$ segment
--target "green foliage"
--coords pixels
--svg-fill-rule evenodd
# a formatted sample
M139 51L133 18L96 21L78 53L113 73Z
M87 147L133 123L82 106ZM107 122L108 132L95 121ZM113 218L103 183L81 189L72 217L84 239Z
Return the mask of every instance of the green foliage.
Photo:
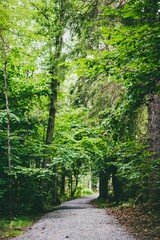
M128 142L118 145L117 154L117 160L116 164L118 168L117 174L120 178L122 183L123 189L124 198L135 198L141 193L143 193L143 201L145 201L149 196L149 182L152 171L150 164L150 155L145 147L140 145L138 142Z
M158 41L159 31L158 17L154 22L150 23L150 21L146 22L143 17L142 10L143 6L138 1L134 4L130 1L126 4L120 9L112 7L107 7L103 9L102 17L107 16L107 19L102 20L101 24L103 24L101 35L101 42L103 49L100 48L96 51L89 51L87 58L83 58L78 61L78 73L87 79L84 83L87 87L86 82L90 88L91 87L90 95L94 97L94 103L96 99L93 95L93 89L95 85L98 92L99 90L96 84L102 82L100 92L102 96L103 92L103 88L106 89L105 81L113 82L116 90L117 82L121 88L117 98L119 102L111 100L105 105L108 109L112 103L109 113L111 116L111 123L113 120L113 127L115 128L117 124L120 128L115 130L122 132L128 133L123 130L127 127L133 125L131 120L134 119L138 109L147 99L148 94L159 91L158 77L159 67L159 45ZM89 98L89 94L87 94L89 104L91 104L91 100ZM111 27L107 20L112 20ZM102 100L99 104L103 104L104 107L104 104ZM135 21L131 21L132 17ZM82 91L80 85L79 90ZM111 18L115 16L114 20Z
M90 109L90 117L94 118L95 123L103 129L101 133L99 144L95 143L93 139L88 140L82 139L89 149L94 149L95 155L97 160L95 166L104 171L107 169L116 169L118 178L122 185L124 198L131 196L135 197L140 193L144 193L144 198L149 199L148 191L150 187L151 175L156 171L156 167L153 167L150 161L151 157L147 150L146 146L147 140L146 135L141 135L142 129L147 133L146 122L146 116L144 123L138 124L140 114L143 115L142 109L147 105L149 94L159 93L159 36L160 30L159 26L158 1L153 4L149 1L128 1L118 8L114 3L102 8L101 17L96 19L101 26L101 31L95 31L99 38L100 45L94 49L86 49L86 56L82 55L77 62L77 81L71 92L74 105L78 106L83 105ZM96 155L100 149L101 154L97 157ZM153 184L158 189L158 182ZM96 117L99 112L99 118Z
M101 171L107 173L109 178L117 178L122 189L121 198L125 199L136 198L139 194L143 194L143 201L149 198L150 177L159 167L159 159L151 162L151 157L148 151L147 127L148 121L147 102L150 94L159 94L159 65L159 37L160 33L159 20L159 4L157 0L153 4L150 0L140 1L128 1L118 6L116 0L104 7L100 1L83 1L79 0L73 1L48 1L44 0L28 1L24 0L18 1L14 0L8 1L2 0L0 6L0 29L4 37L7 56L7 74L11 127L12 181L13 213L21 212L40 211L47 205L52 205L53 199L54 181L59 195L67 194L72 196L80 190L77 188L81 175L87 175L91 168L93 175L97 177ZM9 191L9 178L7 174L7 116L5 108L4 83L0 81L0 176L0 209L7 215ZM50 86L53 76L60 84L57 89L59 93L53 143L46 145L46 137L49 103L52 92ZM3 70L3 54L0 50L0 66ZM155 188L159 190L159 177L154 182ZM58 42L58 36L62 36L62 42ZM0 76L3 80L3 72L0 70ZM49 162L44 169L45 161Z
M78 186L77 188L74 196L77 197L82 197L90 195L94 194L93 193L93 191L85 188L83 190L83 186L81 187L82 186Z

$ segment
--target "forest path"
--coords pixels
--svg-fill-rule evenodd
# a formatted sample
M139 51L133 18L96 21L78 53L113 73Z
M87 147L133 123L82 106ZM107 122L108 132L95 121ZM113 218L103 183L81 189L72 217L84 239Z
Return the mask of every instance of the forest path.
M63 203L59 209L45 215L27 231L24 235L12 239L15 240L63 240L67 239L74 240L135 240L135 238L128 233L126 231L117 221L114 217L108 214L105 209L96 208L91 205L91 201L97 197L95 196L86 197L77 199Z

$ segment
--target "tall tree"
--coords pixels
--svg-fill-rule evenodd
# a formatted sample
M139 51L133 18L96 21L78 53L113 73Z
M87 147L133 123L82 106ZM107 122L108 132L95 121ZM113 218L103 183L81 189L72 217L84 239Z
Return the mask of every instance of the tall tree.
M149 185L150 193L150 198L154 201L156 201L158 197L159 194L158 187L159 189L158 184L160 177L159 173L160 167L157 160L158 160L160 159L160 96L152 94L153 95L150 95L148 110L149 115L148 124L148 136L149 140L150 152L152 153L151 160L154 162L150 164L153 165L157 166L155 167L154 167L150 177L150 187Z
M156 82L156 88L153 94L150 94L148 106L148 112L149 116L148 121L148 135L150 150L153 155L152 154L151 160L155 162L158 159L160 159L160 127L159 129L160 123L160 97L157 91L159 88L159 78L156 74L151 76L152 80ZM148 0L145 3L146 21L153 29L160 24L159 11L159 1L154 1L154 4L152 1ZM159 193L158 188L158 183L160 179L159 171L160 169L160 165L158 164L154 164L158 167L156 168L155 168L151 174L150 182L151 180L150 189L150 197L153 201L157 200ZM156 59L158 48L156 35L154 35L154 30L153 32L153 36L152 45L153 51L153 57Z
M9 185L9 201L10 211L10 215L12 215L12 207L11 209L12 201L12 192L11 175L12 166L11 159L11 142L10 125L10 110L9 103L8 90L7 73L7 48L8 48L7 44L4 39L2 29L0 29L0 36L2 45L3 57L3 68L4 84L4 88L5 102L6 106L7 124L7 131L8 149L8 167Z

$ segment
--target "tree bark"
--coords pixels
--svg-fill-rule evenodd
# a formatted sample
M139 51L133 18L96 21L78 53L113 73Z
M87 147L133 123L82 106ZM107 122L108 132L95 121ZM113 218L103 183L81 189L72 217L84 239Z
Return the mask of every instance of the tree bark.
M148 135L149 145L149 149L152 154L151 159L151 161L155 161L156 159L160 158L160 96L156 95L151 95L149 100L148 109L149 116L148 121ZM151 174L150 179L150 184L149 188L150 196L151 200L155 201L158 197L157 183L160 179L159 178L159 171L160 169L154 168L154 169Z
M57 100L58 84L58 80L55 80L53 76L53 78L51 84L51 90L50 107L49 113L48 124L46 138L46 144L51 144L53 140L53 136L55 123L56 109Z
M116 173L112 173L112 182L113 186L114 200L115 202L119 202L122 196L122 191L118 177L117 178Z
M101 171L99 175L99 198L102 199L107 199L108 195L108 176L106 172L102 171Z
M64 171L61 175L61 195L64 195L65 193L65 175Z

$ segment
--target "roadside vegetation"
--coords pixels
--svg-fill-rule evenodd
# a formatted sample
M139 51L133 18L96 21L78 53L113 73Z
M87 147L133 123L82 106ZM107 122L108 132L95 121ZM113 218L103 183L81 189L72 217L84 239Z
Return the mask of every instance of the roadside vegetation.
M9 218L1 218L0 221L0 239L6 239L10 237L15 237L13 236L21 235L26 228L32 225L32 224L37 218L38 217L28 216L18 216L11 219Z

